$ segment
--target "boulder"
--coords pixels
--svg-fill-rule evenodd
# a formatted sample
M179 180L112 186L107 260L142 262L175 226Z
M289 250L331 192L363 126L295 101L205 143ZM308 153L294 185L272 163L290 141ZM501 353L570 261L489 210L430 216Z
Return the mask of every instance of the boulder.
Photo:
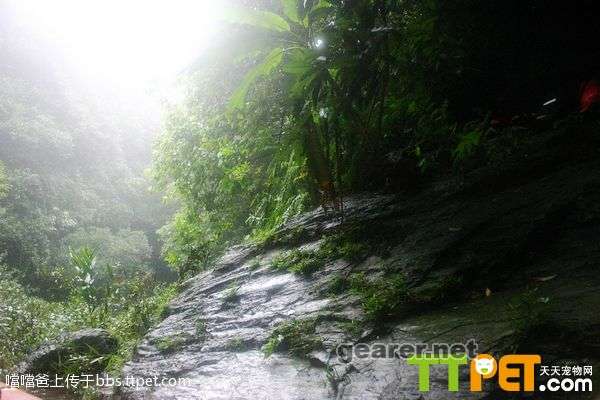
M83 356L90 360L100 360L90 364L84 373L96 373L102 371L106 363L102 361L102 357L114 353L117 349L118 344L116 339L110 335L110 333L102 329L85 329L76 332L66 333L53 340L44 343L37 350L32 353L17 367L17 371L22 374L54 374L62 372L62 367L76 356Z

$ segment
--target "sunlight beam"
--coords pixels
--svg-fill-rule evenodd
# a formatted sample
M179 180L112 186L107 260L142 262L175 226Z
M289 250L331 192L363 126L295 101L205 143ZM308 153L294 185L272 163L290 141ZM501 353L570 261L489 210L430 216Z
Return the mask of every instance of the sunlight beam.
M105 79L121 85L140 85L144 82L171 77L195 59L216 31L218 16L222 2L211 0L177 0L163 1L121 0L9 0L10 5L16 10L19 20L55 45L71 63L95 79Z

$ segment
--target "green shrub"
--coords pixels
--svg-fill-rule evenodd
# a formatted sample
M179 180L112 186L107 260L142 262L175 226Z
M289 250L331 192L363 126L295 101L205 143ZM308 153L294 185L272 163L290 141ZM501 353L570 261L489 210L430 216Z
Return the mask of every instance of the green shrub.
M85 326L85 317L86 309L83 305L74 302L68 303L52 303L33 296L26 288L17 283L12 274L8 272L6 268L0 265L0 369L8 368L14 365L43 342L54 338L63 332L76 330Z
M29 295L25 291L20 285L7 279L0 279L0 292L2 296L0 300L0 345L0 369L10 368L24 356L46 339L49 339L57 333L52 316L58 314L60 307Z
M164 286L159 286L155 288L148 293L141 293L134 291L123 309L110 318L106 323L106 328L118 339L119 347L116 354L112 355L108 363L108 371L115 374L119 373L124 364L131 359L135 348L141 339L151 327L158 323L164 316L164 312L168 304L178 292L178 286L175 284Z

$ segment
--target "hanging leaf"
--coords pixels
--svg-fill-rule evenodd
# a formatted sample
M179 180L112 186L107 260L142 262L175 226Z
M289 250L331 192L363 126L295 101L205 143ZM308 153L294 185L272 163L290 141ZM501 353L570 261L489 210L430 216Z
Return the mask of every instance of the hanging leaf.
M281 63L283 59L283 48L279 47L270 52L262 63L258 65L246 74L241 84L230 99L229 106L231 110L243 108L247 94L251 86L261 77L271 74Z
M457 146L453 151L453 155L456 161L460 161L465 159L472 154L480 143L482 136L482 131L474 130L463 135L460 140Z
M278 32L290 32L290 25L280 16L272 12L255 10L249 8L237 7L230 7L225 11L223 19L227 22L235 24L246 25Z

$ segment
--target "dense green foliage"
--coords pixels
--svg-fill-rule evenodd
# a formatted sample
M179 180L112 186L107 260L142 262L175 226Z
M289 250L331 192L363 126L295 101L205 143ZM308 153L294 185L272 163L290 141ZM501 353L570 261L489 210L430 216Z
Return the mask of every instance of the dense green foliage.
M92 326L106 328L120 340L119 354L112 357L109 364L117 368L132 352L133 347L150 326L160 318L162 309L176 289L160 282L173 278L161 259L157 230L168 218L169 210L163 206L159 195L148 190L152 183L143 175L151 160L151 143L157 129L156 119L115 102L111 92L101 92L78 81L52 52L51 45L36 35L11 24L1 9L0 14L0 337L0 370L12 366L44 341L63 333ZM80 364L86 360L71 360Z
M501 21L508 31L513 28L528 38L528 30L548 51L561 33L542 36L532 30L542 20L551 20L561 13L554 5L539 7L532 1L485 5L472 1L449 4L438 0L416 1L372 0L340 1L336 0L231 1L224 23L226 28L216 42L187 72L180 82L187 94L185 102L172 108L166 130L156 150L154 175L160 186L182 202L180 212L163 231L167 244L165 251L167 261L184 277L203 267L226 244L246 237L264 240L281 224L308 207L319 205L339 211L343 195L364 190L405 190L415 188L425 179L462 167L488 138L502 134L491 122L494 113L509 119L517 113L538 113L543 102L561 87L549 79L561 68L559 62L547 66L536 79L548 79L548 88L538 84L529 102L522 102L523 93L507 93L496 84L485 85L496 73L505 86L514 88L509 76L503 75L510 62L493 53L509 54L517 59L525 50L521 44L507 40L504 27L498 31L498 18L514 12L524 12L521 19ZM535 60L548 61L548 53L534 52L521 63L523 88L534 79ZM572 69L572 80L589 78L590 64ZM583 51L570 32L562 32L574 51ZM575 104L577 95L572 93L563 100L563 107ZM506 107L513 100L516 107Z
M64 308L59 305L50 303L41 299L31 297L23 287L14 281L13 277L7 272L5 267L0 267L0 290L2 294L0 301L0 335L3 339L0 343L0 369L8 368L37 346L44 340L56 336L64 330L69 330L82 325L78 310L73 309L66 313Z
M73 255L74 267L80 271L80 276L65 284L72 287L72 293L67 301L52 302L31 296L27 288L19 285L6 267L0 265L0 335L3 339L0 344L0 370L11 367L44 341L54 339L63 333L91 327L105 328L118 340L119 346L115 354L104 356L103 362L111 373L118 374L125 361L130 359L134 349L146 332L163 317L164 308L177 292L177 285L155 285L151 275L143 275L120 283L107 281L103 276L103 285L99 287L93 284L100 271L92 269L95 263L93 253L89 250L83 250ZM93 370L89 363L98 362L97 356L77 357L63 361L62 367L64 374Z
M48 62L44 51L48 43L9 24L2 25L0 52L0 163L0 258L22 284L29 286L42 296L58 299L66 297L70 289L61 284L71 280L74 271L69 262L69 249L90 246L98 253L99 265L109 263L118 267L123 276L141 270L161 269L156 231L164 222L168 215L158 196L149 191L150 184L142 173L149 164L151 143L156 124L111 103L109 98L68 78L58 61Z
M429 176L448 171L475 155L480 144L497 133L490 123L490 113L510 118L513 114L537 112L549 95L562 93L561 106L565 111L577 101L575 81L593 77L593 52L580 40L594 31L587 19L573 8L565 11L553 3L542 7L534 1L511 1L488 5L473 1L450 3L434 0L421 1L361 0L346 2L336 0L232 1L225 18L227 26L217 43L189 71L182 84L187 90L187 102L171 111L170 121L157 151L155 174L159 183L183 201L180 213L165 230L167 261L179 270L181 277L201 267L225 244L248 235L261 240L268 236L276 227L309 206L320 204L336 209L343 194L363 190L408 190ZM558 84L556 79L570 54L579 54L582 63L568 66L569 80ZM579 27L577 32L559 29L552 22L564 16ZM569 44L571 53L555 57L557 42ZM548 86L532 83L542 81ZM530 89L525 96L522 88Z

